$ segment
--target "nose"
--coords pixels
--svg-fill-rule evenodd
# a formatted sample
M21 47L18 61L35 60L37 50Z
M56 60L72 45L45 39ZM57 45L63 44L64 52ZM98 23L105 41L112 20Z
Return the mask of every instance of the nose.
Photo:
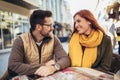
M78 23L77 22L73 24L76 24L73 26L78 27Z

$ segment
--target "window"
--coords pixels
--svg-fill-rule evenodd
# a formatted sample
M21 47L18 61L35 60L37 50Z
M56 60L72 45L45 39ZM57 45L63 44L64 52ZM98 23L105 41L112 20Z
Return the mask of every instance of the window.
M24 16L14 13L0 10L0 49L2 49L11 48L13 43L13 40L16 38L17 34L25 32L28 32L29 30L28 17Z

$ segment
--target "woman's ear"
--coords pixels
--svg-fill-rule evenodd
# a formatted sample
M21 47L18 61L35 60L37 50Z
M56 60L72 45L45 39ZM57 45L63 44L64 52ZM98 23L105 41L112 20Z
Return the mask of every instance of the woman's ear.
M88 21L88 24L91 25L91 22Z

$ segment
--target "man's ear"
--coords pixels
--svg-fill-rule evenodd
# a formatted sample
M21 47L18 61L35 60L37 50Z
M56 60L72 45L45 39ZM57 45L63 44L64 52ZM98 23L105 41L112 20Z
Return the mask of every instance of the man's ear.
M41 30L42 26L40 24L36 24L36 28L37 30Z

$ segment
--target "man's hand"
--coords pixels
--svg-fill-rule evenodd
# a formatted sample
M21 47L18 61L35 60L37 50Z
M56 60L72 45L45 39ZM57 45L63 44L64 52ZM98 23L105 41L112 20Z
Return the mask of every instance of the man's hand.
M39 69L38 68L34 74L40 76L47 76L54 73L56 70L57 69L53 66L41 66Z
M56 63L55 62L54 60L51 60L46 63L44 64L47 66L49 66Z

